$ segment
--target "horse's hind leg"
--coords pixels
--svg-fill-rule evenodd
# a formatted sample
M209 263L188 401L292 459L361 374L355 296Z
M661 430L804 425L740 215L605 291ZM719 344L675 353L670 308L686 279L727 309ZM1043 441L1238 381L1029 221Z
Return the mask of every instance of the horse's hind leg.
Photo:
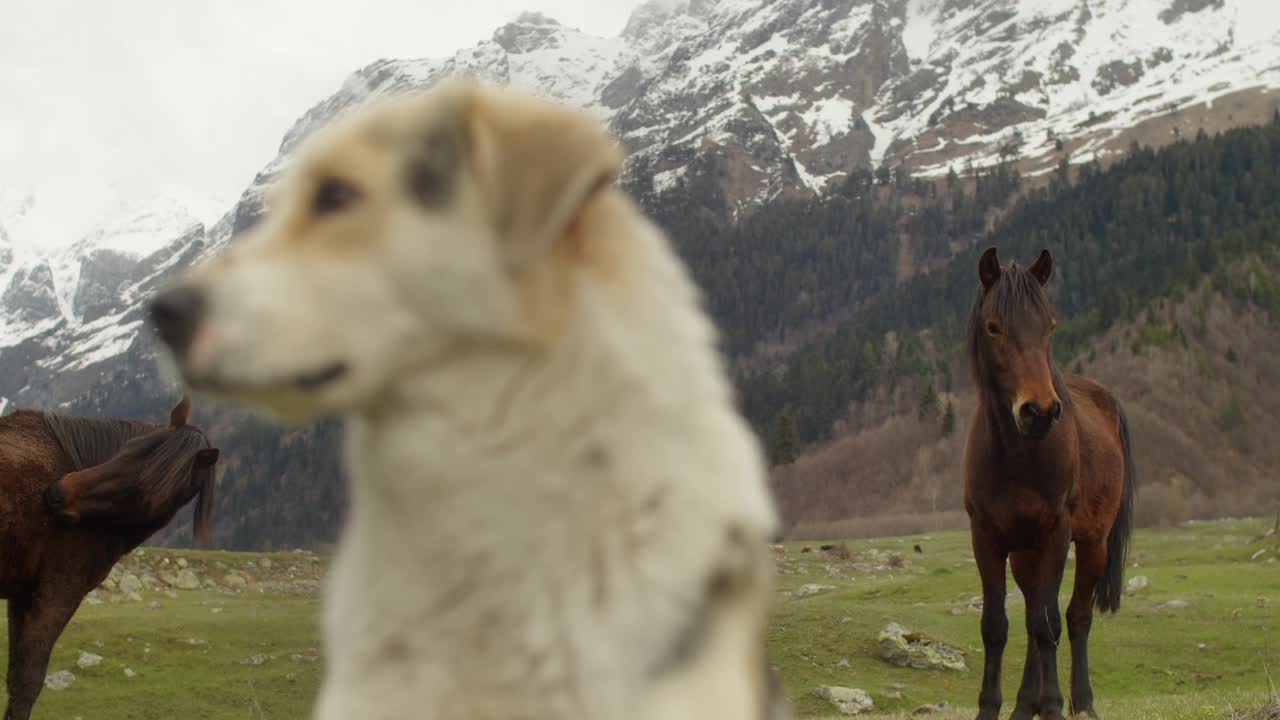
M1093 707L1093 693L1089 676L1088 643L1092 620L1095 588L1106 567L1106 547L1103 543L1078 541L1076 545L1076 568L1073 594L1067 610L1067 625L1071 648L1071 711L1073 715L1083 714L1091 718L1097 717Z
M34 597L21 604L11 599L9 608L10 646L10 663L7 676L7 685L9 697L4 720L29 720L32 709L43 687L53 645L78 606L80 597L56 594L52 597Z

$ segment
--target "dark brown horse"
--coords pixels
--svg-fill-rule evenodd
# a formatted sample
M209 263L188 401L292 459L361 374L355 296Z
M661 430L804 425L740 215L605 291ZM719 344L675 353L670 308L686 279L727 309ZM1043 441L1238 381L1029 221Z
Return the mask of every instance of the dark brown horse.
M214 466L219 454L199 429L188 424L190 401L185 397L172 412L168 425L68 416L20 409L0 419L0 597L8 600L9 662L7 676L8 701L4 720L27 720L44 682L52 647L86 594L101 583L117 560L167 524L181 507L197 497L192 533L202 546L207 540L213 502Z
M1070 542L1076 545L1076 580L1066 616L1071 647L1071 712L1095 717L1088 667L1088 640L1095 603L1105 613L1119 608L1126 551L1132 527L1135 476L1126 418L1117 400L1101 385L1087 378L1059 373L1052 358L1053 309L1044 289L1052 274L1053 258L1046 249L1029 269L1002 268L993 247L982 255L979 265L980 290L969 319L967 349L979 397L965 452L965 508L970 517L974 555L981 577L984 601L981 630L986 655L978 720L995 720L1001 708L1001 662L1009 631L1006 611L1006 559L1025 599L1028 652L1013 718L1062 719L1064 701L1058 678L1056 657L1062 626L1058 599Z

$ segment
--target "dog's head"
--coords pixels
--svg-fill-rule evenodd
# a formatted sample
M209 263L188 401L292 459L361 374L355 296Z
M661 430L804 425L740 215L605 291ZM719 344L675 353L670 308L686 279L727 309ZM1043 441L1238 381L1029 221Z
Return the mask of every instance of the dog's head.
M268 197L266 217L222 255L198 267L152 302L150 316L188 383L196 389L257 404L288 420L358 410L403 374L451 361L475 348L536 346L557 332L554 298L567 288L553 260L565 252L576 221L614 180L621 166L621 150L593 119L550 102L464 81L454 81L427 93L388 100L350 115L310 139Z

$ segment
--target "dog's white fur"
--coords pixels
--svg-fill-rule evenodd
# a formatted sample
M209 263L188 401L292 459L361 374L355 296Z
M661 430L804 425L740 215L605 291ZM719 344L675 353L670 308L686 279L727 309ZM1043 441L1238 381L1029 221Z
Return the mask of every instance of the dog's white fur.
M325 630L327 673L315 715L322 720L358 718L668 720L767 717L764 627L773 573L766 544L777 526L758 443L738 413L696 289L662 233L613 184L622 154L596 123L575 112L504 89L455 81L426 94L387 101L355 113L312 139L274 194L265 220L234 247L184 280L205 293L207 310L189 351L177 360L192 387L249 402L293 421L340 413L347 418L346 460L351 484L351 512L327 587ZM298 380L327 367L346 370L323 383ZM318 211L318 194L336 183L338 200Z

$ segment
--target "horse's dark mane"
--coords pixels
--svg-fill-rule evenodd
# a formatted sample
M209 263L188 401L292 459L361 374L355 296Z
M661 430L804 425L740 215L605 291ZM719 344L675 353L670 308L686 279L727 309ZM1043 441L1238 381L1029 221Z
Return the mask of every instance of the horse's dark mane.
M973 379L979 389L987 386L985 374L987 370L983 349L983 340L986 335L983 309L986 303L991 303L994 314L1008 324L1018 323L1031 316L1053 317L1053 309L1047 294L1037 278L1028 270L1022 269L1015 263L1011 263L1000 275L999 279L985 293L980 290L971 308L966 330L965 346ZM1050 355L1049 361L1054 385L1064 404L1069 404L1070 400L1061 374Z
M170 497L184 487L188 486L191 480L192 464L196 452L210 446L203 433L193 426L184 426L167 433L161 443L147 455L141 474L142 482L149 494L158 497Z
M131 420L109 419L84 417L45 412L41 414L46 427L72 461L78 471L101 464L118 453L124 444L135 437L160 429L161 426Z

